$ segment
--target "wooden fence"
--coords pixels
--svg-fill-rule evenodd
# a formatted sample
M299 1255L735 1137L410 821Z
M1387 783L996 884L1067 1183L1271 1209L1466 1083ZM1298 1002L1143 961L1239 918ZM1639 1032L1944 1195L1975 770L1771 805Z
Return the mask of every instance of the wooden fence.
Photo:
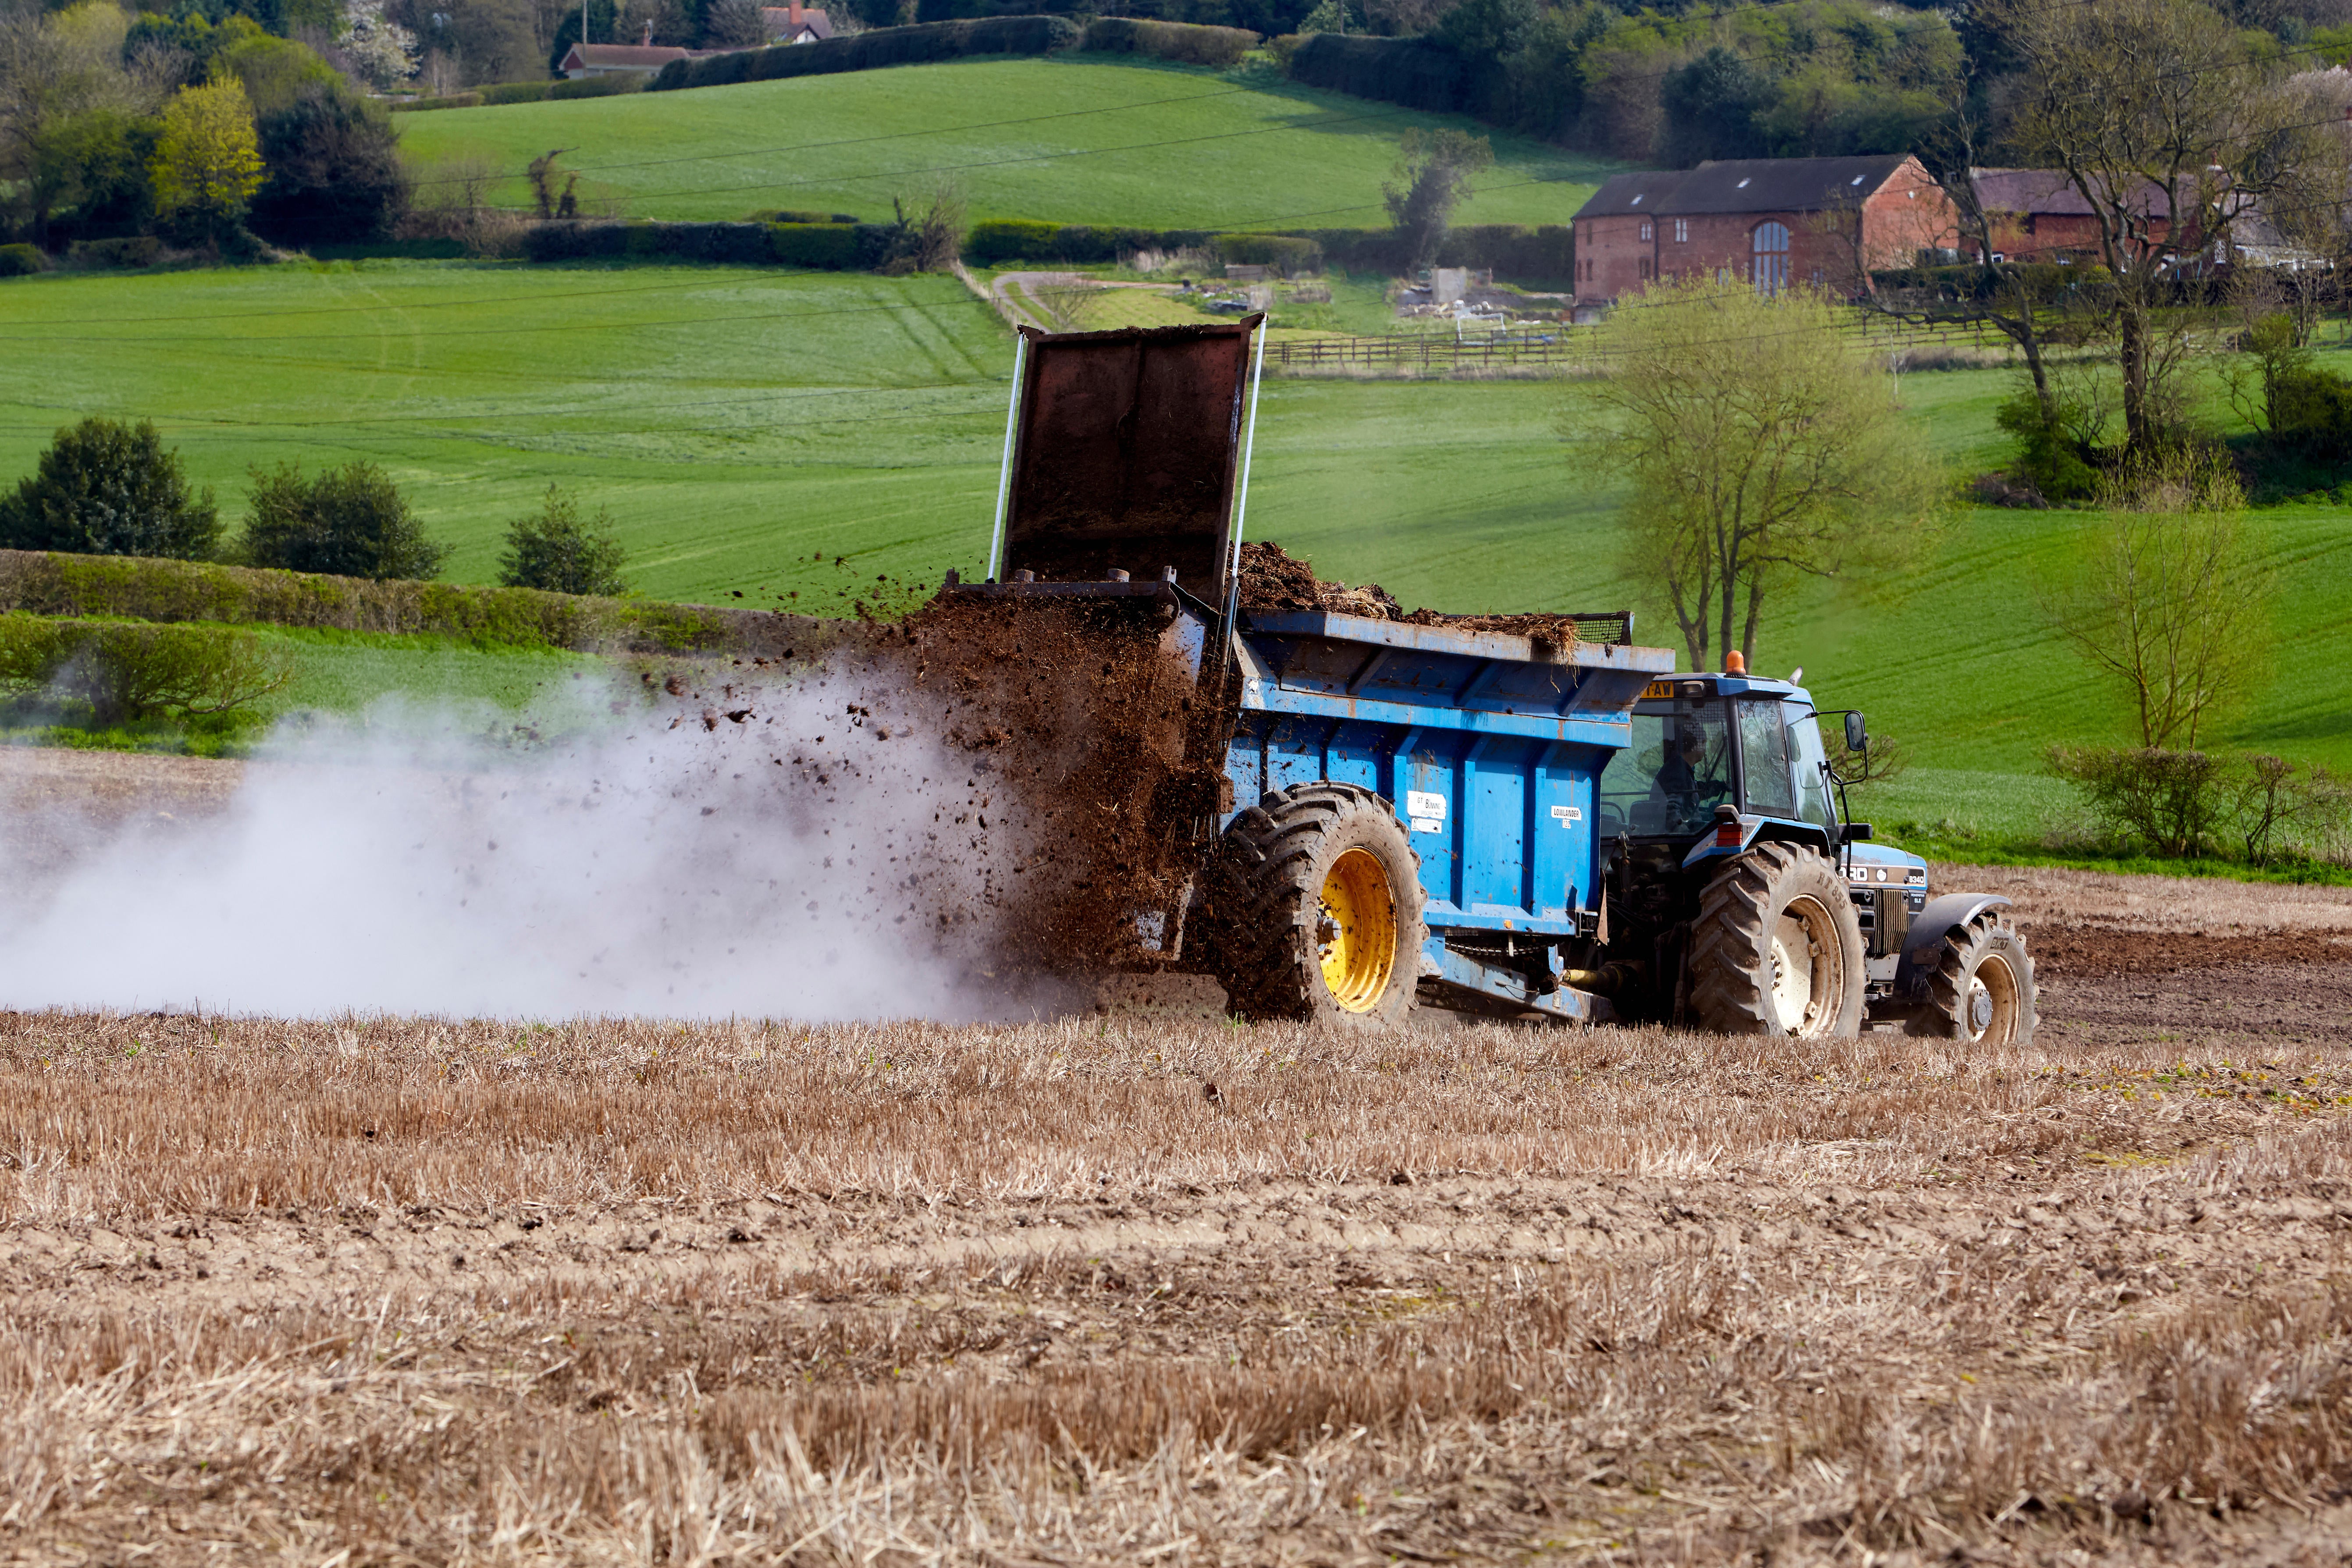
M1506 330L1414 331L1373 335L1272 339L1265 350L1268 365L1281 372L1344 374L1352 370L1435 374L1519 371L1559 374L1597 374L1605 368L1606 356L1595 352L1593 327L1544 323ZM2009 346L2006 338L1977 322L1916 326L1857 312L1843 329L1870 350L1894 354L1937 349L2000 351Z

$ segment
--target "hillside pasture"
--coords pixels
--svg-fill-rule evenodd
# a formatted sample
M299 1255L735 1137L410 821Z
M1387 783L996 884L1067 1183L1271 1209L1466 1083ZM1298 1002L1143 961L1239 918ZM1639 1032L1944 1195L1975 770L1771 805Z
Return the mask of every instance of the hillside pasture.
M989 308L953 280L656 266L365 262L140 276L36 278L0 287L0 339L43 367L0 392L0 480L27 471L56 427L89 414L154 418L233 519L242 512L248 467L294 458L314 468L362 458L384 465L453 552L453 580L492 582L504 526L558 481L614 515L637 590L659 598L837 612L885 575L910 584L982 567L1003 434L1012 336ZM1349 582L1378 581L1406 602L1463 612L1643 607L1643 640L1677 641L1622 560L1613 522L1620 491L1568 439L1589 417L1583 383L1271 379L1264 384L1247 526ZM2071 820L2072 798L2039 768L2051 742L2126 739L2125 715L2041 617L2037 595L2080 558L2094 514L1963 509L1927 556L1899 571L1854 570L1832 584L1791 582L1769 617L1759 665L1774 675L1800 667L1825 705L1861 707L1916 758L1910 776L1854 798L1863 817L2033 837ZM2280 576L2276 615L2246 629L2266 647L2274 677L2217 742L2352 767L2352 674L2337 653L2352 631L2352 537L2340 507L2300 502L2251 512L2249 530ZM2010 384L1998 369L1903 376L1908 416L1959 478L1991 467L2002 451L1991 413ZM323 654L373 681L391 654ZM1163 297L1120 291L1112 306L1174 310Z
M1299 87L1261 70L1237 73L1077 57L964 61L687 90L435 111L398 117L404 158L425 182L446 177L436 165L482 159L508 174L489 199L512 207L530 205L525 164L552 148L570 149L562 164L630 218L732 220L761 209L823 210L887 220L894 195L916 196L942 175L963 186L973 217L1168 228L1385 227L1381 192L1403 130L1451 124L1491 135L1497 162L1455 219L1465 224L1563 225L1617 163L1449 118Z

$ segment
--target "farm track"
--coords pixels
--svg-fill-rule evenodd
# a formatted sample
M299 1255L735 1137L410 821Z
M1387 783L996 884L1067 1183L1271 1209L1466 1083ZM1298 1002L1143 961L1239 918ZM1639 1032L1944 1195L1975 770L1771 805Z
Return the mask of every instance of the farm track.
M0 1563L396 1562L1358 1563L1415 1561L2336 1563L2352 1542L2352 966L2334 952L2352 924L2347 892L1951 867L1938 879L2007 891L2042 961L2044 1032L2032 1049L1977 1057L1892 1035L1806 1047L1630 1030L1573 1035L1443 1024L1358 1041L1149 1010L996 1028L0 1015ZM70 760L85 817L195 819L226 794L222 768L170 760ZM37 795L0 755L0 785Z

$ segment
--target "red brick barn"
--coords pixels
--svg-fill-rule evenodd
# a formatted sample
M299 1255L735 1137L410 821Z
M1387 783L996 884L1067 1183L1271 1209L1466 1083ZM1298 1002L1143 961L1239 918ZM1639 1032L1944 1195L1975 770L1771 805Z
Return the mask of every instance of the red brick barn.
M2099 222L2089 201L2065 174L2054 171L1972 168L1971 179L1990 228L1995 255L2005 260L2073 264L2098 264L2102 258ZM2149 243L2169 244L2173 206L2161 185L2143 180L2132 206L2141 216ZM2182 205L2193 206L2195 196L2184 195Z
M1798 283L1851 293L1855 288L1856 253L1866 268L1915 265L1925 252L1939 253L1957 245L1957 217L1948 197L1916 160L1902 153L1855 157L1708 162L1693 170L1625 174L1611 178L1575 217L1576 297L1580 303L1611 300L1643 291L1653 279L1709 276L1748 282L1768 292Z

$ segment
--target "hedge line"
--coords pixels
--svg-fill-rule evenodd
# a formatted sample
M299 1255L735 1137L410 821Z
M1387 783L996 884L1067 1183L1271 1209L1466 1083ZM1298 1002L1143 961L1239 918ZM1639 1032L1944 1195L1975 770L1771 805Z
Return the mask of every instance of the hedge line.
M983 267L1016 260L1080 264L1110 263L1135 250L1205 247L1213 237L1206 230L1167 231L1101 226L1061 226L1033 220L993 220L974 224L966 236L965 259Z
M846 223L633 222L541 223L523 233L523 255L533 262L606 258L662 258L738 266L783 265L825 270L857 270L880 265L894 229L889 226Z
M941 22L877 29L809 44L737 51L704 58L673 60L650 82L650 90L670 90L930 62L984 55L1040 55L1073 47L1082 36L1076 25L1065 16L1018 16L982 19Z
M501 83L461 93L394 101L388 106L393 112L416 112L458 108L614 96L645 89L645 79L634 74L615 74L607 76Z
M1450 47L1429 38L1401 38L1318 33L1307 36L1290 57L1289 73L1293 80L1356 96L1433 111L1450 112L1465 109L1469 82L1465 60Z
M1078 47L1092 52L1137 54L1176 62L1222 68L1236 66L1259 41L1259 35L1249 29L1120 17L1097 19L1087 26Z
M377 581L169 560L0 550L0 610L39 615L117 616L165 623L219 622L459 637L487 647L611 651L775 654L815 651L837 635L834 624L811 617L699 605L574 596L528 589L467 587L436 582Z

